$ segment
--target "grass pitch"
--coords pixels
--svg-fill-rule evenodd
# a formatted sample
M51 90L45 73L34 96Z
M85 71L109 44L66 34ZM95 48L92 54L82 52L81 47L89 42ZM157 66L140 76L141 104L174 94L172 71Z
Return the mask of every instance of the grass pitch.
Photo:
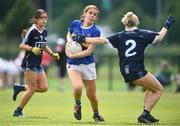
M82 102L82 114L83 116L81 121L75 120L73 116L73 107L74 103L71 90L67 90L66 92L60 92L54 89L50 89L47 93L42 94L38 93L33 96L31 100L25 108L23 112L25 117L21 118L16 118L12 117L12 113L18 104L22 94L19 95L17 101L12 101L12 89L7 89L9 90L0 91L0 126L6 126L10 125L15 126L95 126L100 126L102 125L107 126L120 125L124 126L129 125L142 125L137 123L137 116L142 112L143 102L143 93L138 91L138 92L115 91L111 92L105 91L96 91L99 98L99 107L101 115L105 118L105 122L101 123L95 123L92 117L93 114L88 100L86 96L84 91L83 93ZM151 113L160 119L160 123L155 125L169 125L171 126L180 125L180 94L176 94L172 93L164 93L164 94L157 105Z

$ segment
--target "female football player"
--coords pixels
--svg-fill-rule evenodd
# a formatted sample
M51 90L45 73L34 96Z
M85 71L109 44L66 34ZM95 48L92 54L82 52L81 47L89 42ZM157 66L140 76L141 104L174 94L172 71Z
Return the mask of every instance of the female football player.
M144 97L144 110L142 114L138 117L138 122L143 123L148 123L148 124L152 123L159 122L159 120L152 116L150 113L153 108L156 104L160 98L163 92L163 88L159 82L151 73L146 71L144 64L144 51L148 44L161 42L165 35L166 35L167 31L175 21L175 17L171 14L168 18L164 24L164 26L159 33L151 31L136 28L139 24L139 20L137 16L132 12L127 12L122 19L122 23L123 23L125 27L125 31L119 32L114 35L110 36L106 38L102 38L98 37L94 38L85 37L84 35L78 35L73 37L73 40L80 42L94 43L101 44L106 43L110 44L115 48L117 48L120 61L119 63L120 67L120 70L123 77L126 82L130 82L136 85L140 85L146 89Z
M82 115L81 112L81 98L83 86L85 87L87 96L90 101L92 109L94 113L93 117L95 121L104 121L104 118L99 114L98 105L98 100L96 94L96 72L94 55L93 53L95 46L94 44L90 44L82 43L82 51L78 53L72 54L67 50L66 51L66 55L69 57L67 61L67 70L73 89L73 93L75 101L74 112L74 116L77 120L81 120ZM71 23L67 36L67 40L69 44L72 42L72 37L73 35L82 34L89 37L99 37L100 35L100 31L97 27L95 23L97 19L99 11L99 9L94 5L89 5L84 8L83 13L80 20L75 20Z
M14 85L13 90L14 88L13 99L15 100L20 91L25 91L22 97L21 101L19 105L14 112L13 115L15 117L23 116L22 110L29 101L32 96L35 92L46 92L48 89L48 82L44 71L42 67L40 66L42 58L42 53L43 49L45 51L54 58L54 59L59 60L60 56L56 53L53 53L51 49L48 47L47 42L47 31L45 28L47 21L47 14L44 10L40 9L38 9L35 13L34 17L32 19L33 24L29 29L25 36L25 37L20 45L19 44L20 49L25 50L25 55L21 66L23 67L24 73L26 86Z

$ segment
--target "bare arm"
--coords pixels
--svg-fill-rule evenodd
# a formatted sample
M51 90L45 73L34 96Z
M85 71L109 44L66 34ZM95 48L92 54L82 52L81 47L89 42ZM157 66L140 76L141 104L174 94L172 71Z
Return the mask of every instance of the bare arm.
M160 43L165 36L168 30L175 22L175 17L173 13L171 13L164 23L164 25L160 32L159 33L158 37L157 35L156 38L155 37L154 42Z
M155 37L154 42L155 43L160 43L163 39L167 33L168 29L167 29L163 27L159 33L159 35Z
M23 43L22 42L19 46L20 49L23 50L27 51L31 51L32 47L32 46L27 45Z
M53 51L49 48L50 47L46 45L44 49L44 51L48 53L50 55L54 54L53 53Z
M96 37L90 38L92 37L86 37L85 40L87 43L102 44L105 44L106 42L106 38L102 37Z

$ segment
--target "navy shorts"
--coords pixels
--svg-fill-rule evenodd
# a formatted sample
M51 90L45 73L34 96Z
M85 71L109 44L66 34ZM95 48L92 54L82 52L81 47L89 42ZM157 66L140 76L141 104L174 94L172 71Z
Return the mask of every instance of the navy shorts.
M126 83L127 82L131 82L135 80L139 79L143 77L147 74L147 71L145 70L140 70L138 71L131 71L127 74L123 72L121 72L123 77Z
M43 68L44 67L38 66L34 67L25 67L21 68L23 69L23 71L31 70L38 73L42 73L44 71Z

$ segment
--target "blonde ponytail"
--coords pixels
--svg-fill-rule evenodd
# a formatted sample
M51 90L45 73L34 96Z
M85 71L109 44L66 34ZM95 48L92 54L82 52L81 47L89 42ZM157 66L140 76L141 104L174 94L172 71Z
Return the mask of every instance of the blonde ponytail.
M125 26L130 28L133 27L137 27L139 24L139 20L137 16L132 12L127 12L124 16L121 21Z

